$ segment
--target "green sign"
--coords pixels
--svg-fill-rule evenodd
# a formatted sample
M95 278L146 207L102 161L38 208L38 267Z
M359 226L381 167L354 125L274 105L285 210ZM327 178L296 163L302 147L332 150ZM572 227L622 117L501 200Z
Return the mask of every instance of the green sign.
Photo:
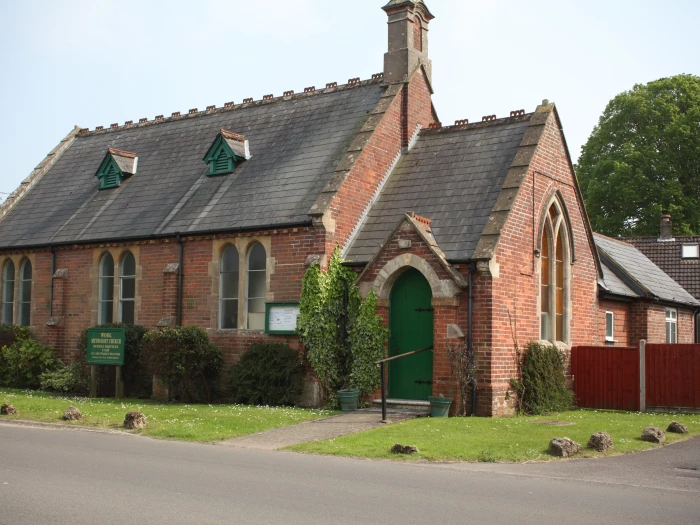
M265 332L268 334L285 334L290 335L296 333L297 319L299 315L299 303L266 303Z
M87 351L87 363L93 365L113 365L124 366L125 344L125 328L88 328Z

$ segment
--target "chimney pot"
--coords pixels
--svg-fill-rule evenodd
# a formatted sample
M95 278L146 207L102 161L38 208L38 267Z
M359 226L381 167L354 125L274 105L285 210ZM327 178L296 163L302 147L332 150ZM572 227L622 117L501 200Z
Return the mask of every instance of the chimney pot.
M673 239L673 231L672 226L671 215L665 212L662 216L660 226L660 233L659 240L669 240Z
M428 24L434 17L430 12L423 0L391 0L383 8L388 17L388 51L384 57L384 81L391 84L406 82L421 64L425 69L429 81L433 82L431 74L432 69L431 62L428 57Z

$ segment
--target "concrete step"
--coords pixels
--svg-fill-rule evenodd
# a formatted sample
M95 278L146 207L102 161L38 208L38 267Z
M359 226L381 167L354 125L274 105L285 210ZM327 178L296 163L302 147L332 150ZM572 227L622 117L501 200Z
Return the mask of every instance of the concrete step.
M430 403L427 401L409 400L401 399L387 399L387 411L391 413L403 413L414 414L418 416L429 415L430 413ZM372 410L377 410L381 411L382 404L381 399L374 399L372 402Z

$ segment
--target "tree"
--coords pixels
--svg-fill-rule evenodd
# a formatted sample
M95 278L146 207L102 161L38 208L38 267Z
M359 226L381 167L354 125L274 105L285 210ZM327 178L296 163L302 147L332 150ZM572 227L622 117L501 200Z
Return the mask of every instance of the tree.
M675 234L700 234L700 77L685 74L654 81L644 85L635 85L632 90L621 93L610 101L593 132L584 147L576 170L594 231L610 235L658 235L662 211L672 214Z

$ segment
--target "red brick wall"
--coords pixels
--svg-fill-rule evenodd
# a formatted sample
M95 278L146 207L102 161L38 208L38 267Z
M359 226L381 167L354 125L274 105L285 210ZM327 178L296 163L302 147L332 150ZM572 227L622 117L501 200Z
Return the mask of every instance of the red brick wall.
M374 132L372 137L364 148L344 183L334 198L329 208L335 225L335 232L326 237L326 252L330 253L336 245L343 246L365 210L370 200L403 146L407 143L419 123L425 128L434 120L428 87L424 75L420 73L415 75L410 83L394 98Z
M540 320L538 308L539 286L539 260L534 253L538 243L540 221L549 203L549 199L557 189L562 195L569 214L576 261L570 266L570 339L569 344L599 344L600 321L598 312L595 257L590 244L582 207L574 187L574 175L567 158L563 140L554 113L550 113L527 175L516 198L508 220L501 234L495 258L499 266L498 276L492 279L492 318L489 328L491 335L484 341L478 340L477 344L485 349L485 357L491 364L491 369L484 379L484 390L490 392L491 406L486 415L508 413L512 408L505 398L509 387L509 379L515 375L513 329L517 326L517 343L521 348L540 338Z
M614 346L630 346L631 342L630 333L630 303L621 302L609 300L599 300L599 323L598 342L595 344L606 345L606 312L611 311L614 315L614 337L615 341Z

